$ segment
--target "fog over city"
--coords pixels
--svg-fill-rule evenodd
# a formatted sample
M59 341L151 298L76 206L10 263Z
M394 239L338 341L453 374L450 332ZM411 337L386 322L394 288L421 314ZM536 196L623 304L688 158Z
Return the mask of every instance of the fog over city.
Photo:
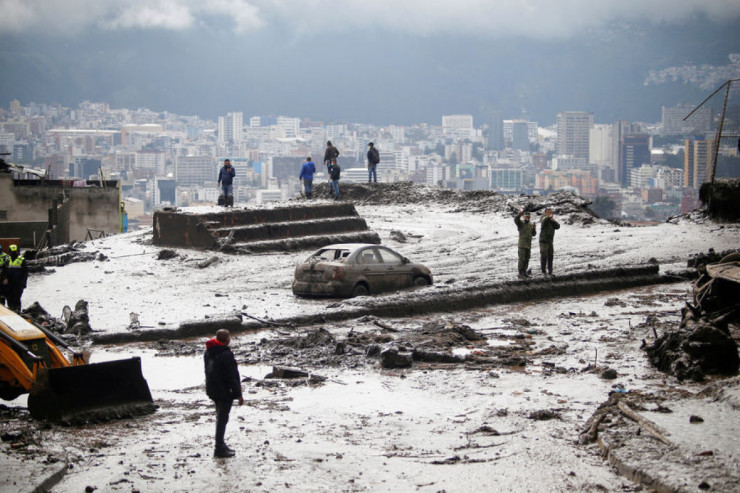
M74 107L82 100L107 101L114 107L146 108L212 118L229 111L268 115L287 114L327 121L359 121L379 124L436 122L441 114L468 113L483 121L491 111L500 111L508 118L527 118L551 125L560 110L592 111L597 121L631 120L658 121L662 105L701 102L708 89L740 74L740 65L729 56L740 51L740 1L659 1L589 2L578 0L489 2L484 0L373 2L232 0L135 0L124 3L111 0L1 0L0 102L4 107L12 100L62 103Z

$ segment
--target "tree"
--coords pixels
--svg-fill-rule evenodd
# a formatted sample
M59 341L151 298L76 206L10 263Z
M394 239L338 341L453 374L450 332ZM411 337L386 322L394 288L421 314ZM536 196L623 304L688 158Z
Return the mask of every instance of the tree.
M607 219L614 218L617 212L616 209L616 202L607 196L597 196L594 201L591 207L592 210L601 217Z

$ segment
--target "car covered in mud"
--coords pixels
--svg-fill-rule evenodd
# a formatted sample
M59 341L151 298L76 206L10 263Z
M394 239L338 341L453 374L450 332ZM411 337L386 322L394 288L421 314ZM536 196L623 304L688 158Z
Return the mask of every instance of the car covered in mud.
M415 263L390 248L373 244L334 244L322 248L315 252L305 261L296 266L292 286L293 294L302 296L356 297L386 291L430 285L434 282L430 269L421 264Z

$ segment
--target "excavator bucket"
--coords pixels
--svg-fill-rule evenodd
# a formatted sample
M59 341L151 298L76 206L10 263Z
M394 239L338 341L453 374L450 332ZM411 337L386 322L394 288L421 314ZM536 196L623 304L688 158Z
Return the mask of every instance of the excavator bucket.
M66 425L92 423L153 413L155 408L148 385L142 374L140 357L134 357L129 359L57 368L44 368L40 369L36 380L31 388L28 399L28 409L33 418Z

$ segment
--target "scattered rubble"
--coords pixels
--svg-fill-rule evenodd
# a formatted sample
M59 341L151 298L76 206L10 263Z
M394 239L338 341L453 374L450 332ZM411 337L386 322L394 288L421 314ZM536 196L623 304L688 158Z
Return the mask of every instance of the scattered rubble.
M645 348L651 363L661 370L676 376L680 380L689 379L702 382L707 374L735 375L740 367L737 345L729 330L730 324L737 324L740 319L740 253L734 253L723 258L719 263L707 265L702 275L694 284L693 304L687 303L682 312L682 322L676 330L669 330L659 337L655 330L656 340Z
M87 301L83 300L78 300L73 311L67 306L64 307L63 313L61 318L52 317L38 302L35 302L20 313L30 318L37 323L59 334L87 335L91 333L92 329L89 322L88 305Z

